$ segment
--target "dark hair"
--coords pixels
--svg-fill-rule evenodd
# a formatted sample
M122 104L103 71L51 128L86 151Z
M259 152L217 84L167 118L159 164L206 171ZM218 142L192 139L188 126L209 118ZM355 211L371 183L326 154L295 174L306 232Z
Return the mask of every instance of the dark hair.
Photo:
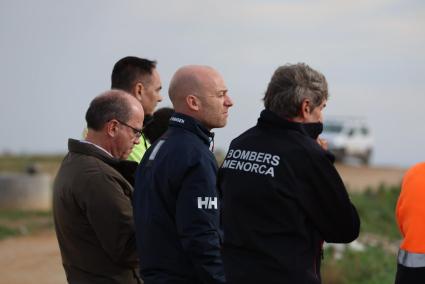
M85 116L88 128L98 131L102 129L105 124L112 119L116 119L123 122L127 122L130 118L131 112L131 107L128 98L129 98L127 93L123 91L119 90L110 90L98 96L92 100L88 109Z
M299 63L297 64L280 66L274 73L269 84L263 100L264 100L265 108L272 111L282 117L287 118L292 118L298 116L302 103L305 99L309 99L312 104L312 109L320 105L324 100L328 98L328 89L327 82L324 75L303 63Z
M121 59L114 65L113 70L111 76L111 89L119 89L131 92L132 89L137 80L146 80L142 83L147 83L146 81L149 77L145 75L151 75L154 68L156 68L156 61L130 56Z
M173 114L174 113L174 109L167 107L163 107L154 112L152 119L144 128L143 132L151 144L152 144L159 138L164 134L168 127L168 123L170 118Z

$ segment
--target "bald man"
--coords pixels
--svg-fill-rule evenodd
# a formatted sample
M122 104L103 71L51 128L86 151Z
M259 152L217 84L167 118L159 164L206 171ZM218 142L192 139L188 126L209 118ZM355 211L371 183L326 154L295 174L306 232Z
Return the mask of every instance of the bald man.
M211 129L225 127L229 110L233 103L228 95L226 85L221 75L211 67L190 65L180 68L173 76L169 89L169 95L176 112L170 119L168 130L146 153L137 171L136 178L135 197L133 206L136 228L137 245L139 256L142 260L141 270L145 283L224 283L225 279L220 251L222 236L219 219L219 195L216 189L217 164L214 156L210 149L213 141Z
M111 90L95 98L91 103L86 114L88 132L85 140L81 141L69 139L68 144L69 152L64 158L55 180L53 194L53 213L56 232L68 283L101 283L105 284L132 283L142 283L138 276L138 262L131 203L133 189L131 180L137 166L136 162L126 161L134 146L140 142L141 133L144 117L144 112L140 103L133 97L123 91Z

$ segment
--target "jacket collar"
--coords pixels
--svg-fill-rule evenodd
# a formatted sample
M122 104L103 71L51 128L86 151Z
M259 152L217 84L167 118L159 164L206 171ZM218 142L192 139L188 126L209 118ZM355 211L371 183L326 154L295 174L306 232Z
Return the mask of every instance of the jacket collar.
M114 164L119 162L119 160L111 156L110 156L105 152L94 145L90 143L87 143L83 142L73 139L69 139L68 142L68 148L70 152L73 152L86 155L93 156L109 164Z
M182 128L187 130L193 133L199 137L205 144L209 146L212 143L214 139L214 133L211 132L206 128L198 121L192 117L189 116L181 113L180 113L175 112L172 116L169 121L169 126L174 127Z
M269 110L265 109L261 113L257 124L262 127L266 127L268 128L270 127L275 128L292 130L297 131L303 134L308 136L308 134L301 123L290 121L279 116L273 112Z
M92 156L104 162L115 169L125 178L130 182L130 184L134 185L134 174L136 170L138 163L133 161L121 160L110 156L102 150L91 144L78 141L74 139L68 139L68 146L69 152L72 152Z
M296 122L290 121L286 119L282 118L273 112L266 109L261 112L257 125L260 127L282 130L293 130L298 132L312 139L311 135L308 130L305 129L305 124ZM335 161L335 157L330 151L321 149L324 151L326 155L332 163Z

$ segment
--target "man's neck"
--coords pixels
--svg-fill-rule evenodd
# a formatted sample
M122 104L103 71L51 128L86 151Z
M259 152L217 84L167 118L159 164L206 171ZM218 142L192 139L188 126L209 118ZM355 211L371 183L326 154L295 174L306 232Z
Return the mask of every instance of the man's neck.
M87 135L85 139L85 142L95 145L95 146L109 154L110 156L114 156L112 154L110 145L107 143L105 143L105 139L103 138L103 134L89 129Z

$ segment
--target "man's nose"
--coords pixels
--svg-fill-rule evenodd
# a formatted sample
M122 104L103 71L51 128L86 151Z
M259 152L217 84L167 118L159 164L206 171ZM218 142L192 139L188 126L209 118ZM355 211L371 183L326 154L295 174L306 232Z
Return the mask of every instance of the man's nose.
M136 136L134 140L133 139L133 144L139 144L140 142L140 137L142 136Z
M228 107L232 107L234 103L233 102L231 98L229 97L231 96L227 96L226 100L225 101L226 106Z

